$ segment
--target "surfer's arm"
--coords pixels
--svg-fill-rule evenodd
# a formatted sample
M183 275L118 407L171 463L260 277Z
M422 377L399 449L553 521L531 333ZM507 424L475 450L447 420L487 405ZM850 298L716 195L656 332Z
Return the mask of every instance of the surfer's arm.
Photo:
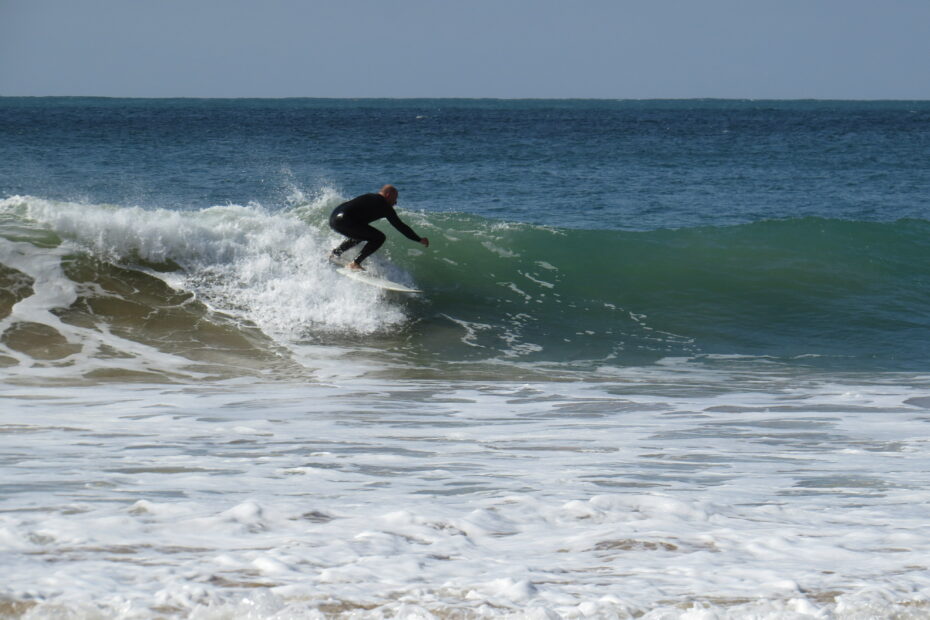
M406 224L398 216L395 211L391 210L391 212L386 216L388 220L398 231L411 240L422 243L424 238L422 238L418 235Z

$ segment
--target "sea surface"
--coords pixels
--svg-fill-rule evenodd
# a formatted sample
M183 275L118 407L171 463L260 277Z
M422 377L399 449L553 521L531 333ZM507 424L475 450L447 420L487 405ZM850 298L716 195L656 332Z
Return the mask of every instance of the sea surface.
M675 101L0 98L0 619L539 618L930 618L930 102L689 100ZM335 205L389 182L400 188L399 214L430 246L415 244L381 221L389 241L366 264L371 270L425 291L417 296L382 291L338 275L326 256L341 240L326 224Z

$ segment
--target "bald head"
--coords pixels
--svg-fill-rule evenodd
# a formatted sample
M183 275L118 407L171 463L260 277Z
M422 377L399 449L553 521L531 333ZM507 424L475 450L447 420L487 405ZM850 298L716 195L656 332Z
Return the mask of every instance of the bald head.
M396 204L398 196L398 191L395 186L388 184L383 186L379 192L379 194L385 198L392 207Z

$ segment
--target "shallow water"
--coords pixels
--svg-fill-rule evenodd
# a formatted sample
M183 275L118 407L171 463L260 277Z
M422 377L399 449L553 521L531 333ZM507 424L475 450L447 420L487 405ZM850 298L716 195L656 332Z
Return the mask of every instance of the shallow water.
M713 384L719 377L682 366L668 369L694 385L667 385L661 372L632 373L601 384L344 380L305 386L237 382L209 386L4 389L3 501L0 505L0 537L8 551L7 599L27 603L34 617L53 615L61 608L130 618L158 614L210 617L310 616L339 610L358 615L447 615L678 616L694 604L718 617L783 617L788 613L922 617L930 584L926 506L930 409L926 378L909 377L909 389L891 382L789 384L777 390L727 390Z

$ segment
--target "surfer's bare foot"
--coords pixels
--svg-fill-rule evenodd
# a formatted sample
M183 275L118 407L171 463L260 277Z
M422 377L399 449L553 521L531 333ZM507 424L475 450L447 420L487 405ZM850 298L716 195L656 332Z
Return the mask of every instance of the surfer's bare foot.
M352 270L359 271L364 271L364 268L355 261L352 261L352 262L348 264L348 268Z

